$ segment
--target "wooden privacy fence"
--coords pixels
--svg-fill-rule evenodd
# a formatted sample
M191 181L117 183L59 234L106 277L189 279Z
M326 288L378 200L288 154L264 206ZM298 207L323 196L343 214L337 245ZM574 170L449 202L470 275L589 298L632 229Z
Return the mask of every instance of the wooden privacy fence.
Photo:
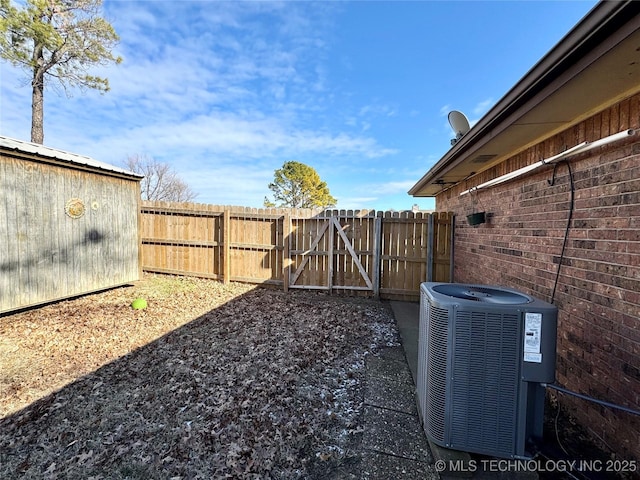
M154 202L144 201L141 208L142 266L144 271L197 276L222 280L277 285L286 289L319 289L334 292L346 292L390 299L418 300L420 283L429 280L451 282L453 215L448 213L352 211L338 210L317 211L308 209L257 209L197 204Z

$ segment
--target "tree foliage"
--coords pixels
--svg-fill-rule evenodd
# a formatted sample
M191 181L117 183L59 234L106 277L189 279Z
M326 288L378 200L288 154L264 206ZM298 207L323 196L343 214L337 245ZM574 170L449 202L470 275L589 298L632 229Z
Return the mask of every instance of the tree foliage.
M281 207L307 208L320 207L324 208L336 206L337 201L330 193L327 183L322 181L315 169L305 164L295 161L288 161L283 164L282 168L275 170L274 181L267 186L273 193L274 202L265 197L264 205L268 207L276 206Z
M102 0L26 0L17 7L9 0L0 0L0 57L21 68L30 75L32 91L32 119L31 142L42 143L44 138L43 117L44 84L54 80L67 91L67 86L94 89L104 92L109 90L108 79L89 74L89 67L122 62L121 57L113 55L112 50L118 43L119 37L109 22L100 16Z
M133 155L128 157L125 163L125 167L134 172L144 176L141 182L141 198L144 200L161 201L188 202L196 198L197 194L173 171L169 165L157 161L151 157L138 155Z

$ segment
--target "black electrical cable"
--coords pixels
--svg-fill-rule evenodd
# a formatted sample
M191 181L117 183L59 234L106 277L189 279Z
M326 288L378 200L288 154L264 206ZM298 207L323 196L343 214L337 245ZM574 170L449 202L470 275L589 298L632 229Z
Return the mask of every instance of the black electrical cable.
M553 304L555 300L555 295L559 279L560 272L564 257L573 215L574 208L575 192L573 175L570 163L566 160L556 163L555 163L552 175L552 179L547 181L551 187L555 184L556 172L559 164L562 163L566 164L569 173L570 189L570 202L569 213L565 230L564 238L561 252L558 263L555 280L550 302L549 303Z
M565 253L574 210L575 198L575 191L573 174L570 164L567 160L555 163L552 175L552 179L547 181L551 187L555 184L557 168L560 163L566 164L569 173L570 191L570 201L569 212L567 220L561 253L559 259L552 293L550 303L554 303L561 268L564 258ZM578 398L598 404L602 406L623 411L630 414L640 416L640 411L629 408L572 391L555 384L544 384L543 382L542 386L554 389L562 393L574 396Z

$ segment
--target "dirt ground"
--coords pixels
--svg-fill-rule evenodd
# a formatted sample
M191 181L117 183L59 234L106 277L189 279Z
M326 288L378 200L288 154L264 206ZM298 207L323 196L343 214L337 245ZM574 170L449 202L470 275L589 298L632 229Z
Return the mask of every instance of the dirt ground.
M358 464L363 428L364 359L381 348L398 344L397 329L387 305L364 299L330 297L320 293L294 291L287 294L277 290L191 278L146 274L140 283L0 317L0 478L64 479L339 478L339 472ZM596 444L572 419L569 411L557 410L557 402L549 402L545 425L545 441L562 457L605 461L617 458ZM145 310L133 310L130 303L141 296L149 303ZM607 477L626 479L638 478L635 473Z
M398 338L393 316L384 304L363 299L338 299L321 294L298 291L288 293L238 284L224 285L215 281L147 274L137 284L0 317L0 478L97 479L323 478L355 458L362 429L364 358L379 348L397 344ZM149 301L146 310L133 310L129 304L139 296Z

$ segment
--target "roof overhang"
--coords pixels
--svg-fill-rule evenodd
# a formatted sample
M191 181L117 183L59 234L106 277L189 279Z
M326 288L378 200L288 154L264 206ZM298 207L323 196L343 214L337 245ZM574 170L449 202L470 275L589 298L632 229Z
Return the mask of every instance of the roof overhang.
M416 197L432 197L475 174L485 170L640 91L640 2L630 1L620 2L600 2L549 52L407 192Z

